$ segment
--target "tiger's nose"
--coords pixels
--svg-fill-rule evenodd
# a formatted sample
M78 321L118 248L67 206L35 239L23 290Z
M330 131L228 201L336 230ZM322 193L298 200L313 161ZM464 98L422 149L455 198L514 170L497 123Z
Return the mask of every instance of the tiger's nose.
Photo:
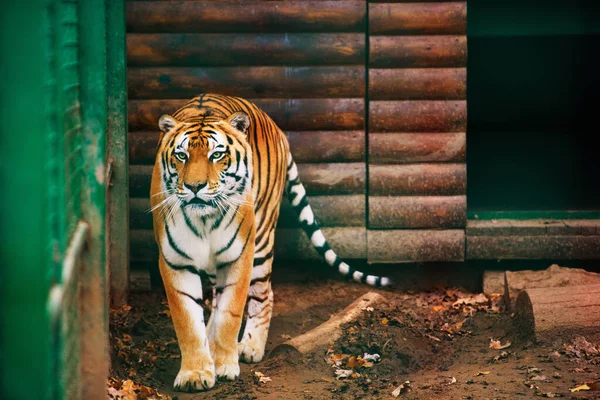
M194 194L197 194L197 192L206 186L207 186L207 182L202 183L200 182L192 182L190 183L184 183L185 187L186 187L191 190Z

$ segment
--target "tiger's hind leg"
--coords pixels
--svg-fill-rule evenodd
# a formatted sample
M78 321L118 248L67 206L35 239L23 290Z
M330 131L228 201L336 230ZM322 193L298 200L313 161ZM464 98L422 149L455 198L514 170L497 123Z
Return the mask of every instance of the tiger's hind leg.
M238 343L238 352L241 361L249 363L258 362L262 360L264 355L273 309L273 292L271 286L271 274L273 259L272 252L267 259L255 256L251 282L248 294L247 305L247 318L243 336L240 343Z

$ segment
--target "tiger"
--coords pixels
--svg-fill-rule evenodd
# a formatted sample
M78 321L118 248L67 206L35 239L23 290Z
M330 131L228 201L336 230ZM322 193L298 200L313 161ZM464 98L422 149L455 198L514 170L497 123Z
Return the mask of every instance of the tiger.
M181 354L181 366L173 384L176 391L199 391L211 389L217 379L234 380L240 375L239 361L255 363L263 359L273 308L271 274L274 255L274 235L283 194L287 194L301 226L318 252L328 264L346 277L375 286L390 286L390 278L366 274L354 269L340 259L327 242L309 204L285 135L270 117L253 103L242 98L213 94L203 94L192 99L171 115L165 114L159 117L160 138L152 175L150 192L154 234L159 250L159 265ZM208 322L204 324L202 276L213 286L213 306ZM244 332L240 331L246 314Z

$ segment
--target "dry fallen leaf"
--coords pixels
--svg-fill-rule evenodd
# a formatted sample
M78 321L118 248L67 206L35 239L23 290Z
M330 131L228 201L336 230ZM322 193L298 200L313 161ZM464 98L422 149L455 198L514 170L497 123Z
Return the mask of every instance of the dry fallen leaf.
M374 311L374 308L372 307L364 307L366 308L362 308L361 310L370 312Z
M490 343L489 348L499 350L507 348L511 346L511 342L509 341L507 341L503 346L500 341L501 340L490 339Z
M381 319L381 324L386 325L387 325L389 321L388 318L384 317L385 318Z
M280 337L285 340L289 340L292 339L292 336L285 334L281 334Z
M255 381L259 384L263 384L271 381L272 380L270 377L266 376L262 373L257 371L256 370L254 374L255 376Z
M351 369L343 370L345 369L336 369L335 371L336 379L341 379L351 377L353 373L353 370Z
M378 362L381 358L382 357L378 354L377 353L373 354L364 353L362 357L365 361L369 361Z
M574 388L568 389L572 392L587 391L589 391L591 389L588 385L584 384Z
M450 382L447 384L449 385L453 384L457 382L457 379L454 377L452 377Z
M408 391L410 384L410 383L407 379L407 381L400 385L391 393L393 397L398 397L399 395L404 393Z
M490 373L490 371L481 371L477 372L474 376L489 375Z
M547 381L547 379L545 375L537 375L530 378L529 379L533 381Z

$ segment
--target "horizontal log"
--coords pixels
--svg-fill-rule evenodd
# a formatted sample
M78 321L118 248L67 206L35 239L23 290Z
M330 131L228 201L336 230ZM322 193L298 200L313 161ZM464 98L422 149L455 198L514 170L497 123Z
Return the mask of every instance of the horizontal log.
M355 131L290 131L286 132L294 159L298 163L354 162L365 160L365 136L364 131ZM136 131L129 133L129 164L153 164L158 146L159 131Z
M466 136L465 132L457 132L453 133L369 133L369 162L372 164L389 164L412 163L435 162L464 162L466 158Z
M586 285L546 288L528 289L520 293L517 299L515 317L515 324L522 336L550 344L557 342L564 343L582 336L593 342L600 339L600 284L591 285Z
M422 101L371 101L369 110L370 132L462 132L466 131L467 117L466 101Z
M600 235L600 221L596 220L575 219L569 220L554 220L542 218L538 219L523 220L509 219L475 220L468 221L466 232L468 236L509 236L513 235L522 236L536 236L584 235Z
M316 130L362 130L364 126L364 100L360 98L345 98L342 99L249 99L269 115L278 125L283 130L301 131ZM129 100L128 105L128 116L129 130L155 130L158 125L158 118L165 113L172 113L185 104L188 100Z
M553 264L545 270L538 270L506 271L504 277L503 286L504 301L508 306L509 310L513 311L519 294L524 290L528 289L547 288L555 288L567 286L574 286L590 284L600 284L600 274L587 271L583 269L563 267Z
M364 195L350 195L346 196L310 196L308 200L319 223L323 226L329 227L352 226L364 227L366 222L365 212L366 200ZM152 216L149 211L150 207L150 202L149 198L132 198L129 200L130 208L130 229L138 230L141 229L153 229ZM283 200L280 210L280 214L278 224L278 228L299 228L297 215L287 200Z
M308 197L308 201L312 208L316 218L321 226L330 227L340 227L344 226L351 227L364 227L366 224L366 200L365 195L345 195L343 196L312 196ZM297 214L286 199L281 204L278 228L297 228L299 227Z
M369 4L369 33L374 34L410 34L414 35L433 34L466 34L466 15L467 9L466 2L445 2L443 3L400 3L378 4Z
M437 36L370 36L369 62L371 67L380 68L420 68L427 67L448 68L465 67L467 62L467 41L466 36L458 36L441 35Z
M364 2L360 1L247 1L227 1L214 0L210 1L154 1L150 2L130 1L126 2L126 28L128 32L170 32L174 33L187 32L191 33L200 32L218 33L229 32L364 32L366 11Z
M366 259L367 255L366 240L367 233L365 227L324 227L323 232L331 246L341 257L348 259ZM323 259L316 251L302 229L277 229L275 239L275 258L279 260L296 260L300 259L317 260ZM131 230L130 233L132 262L155 262L158 258L157 248L152 230Z
M443 228L463 228L466 224L466 196L369 196L369 229L391 229L408 228L412 229Z
M416 69L369 69L369 100L466 100L466 68L420 68Z
M333 163L329 164L298 164L299 175L309 195L363 194L365 193L365 181L366 169L364 163ZM130 197L140 197L144 198L149 196L152 167L151 165L131 165L129 169Z
M383 262L422 262L445 261L463 261L465 249L464 230L367 230L368 261L372 263Z
M316 65L339 65L364 64L365 56L365 33L291 34L170 34L127 34L127 61L129 66L227 66Z
M466 191L466 164L408 164L404 165L371 165L369 169L369 196L407 196L414 195L441 196L464 195Z
M600 236L522 236L513 235L509 236L467 236L467 259L485 259L489 260L512 259L593 259L600 258Z
M200 93L213 93L250 98L314 98L325 97L330 98L363 97L365 90L365 66L317 66L313 67L225 67L221 68L159 67L128 67L128 91L130 99L175 99L193 97Z

